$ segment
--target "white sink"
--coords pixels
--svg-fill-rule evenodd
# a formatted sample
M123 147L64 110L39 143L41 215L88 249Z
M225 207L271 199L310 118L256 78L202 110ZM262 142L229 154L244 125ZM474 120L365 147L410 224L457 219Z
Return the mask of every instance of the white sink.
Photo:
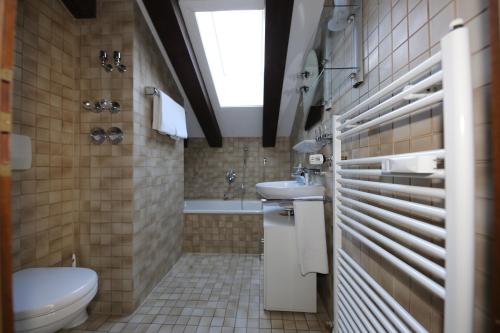
M258 183L256 185L257 192L266 199L291 199L303 197L316 196L323 196L325 191L324 186L320 185L307 185L299 183L293 180L288 181L278 181Z

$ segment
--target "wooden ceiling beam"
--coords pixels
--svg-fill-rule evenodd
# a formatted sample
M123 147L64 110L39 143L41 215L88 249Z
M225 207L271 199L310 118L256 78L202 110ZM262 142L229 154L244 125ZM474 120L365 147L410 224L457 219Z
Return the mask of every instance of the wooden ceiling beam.
M222 135L205 85L183 20L177 0L143 0L144 4L167 53L196 116L201 127L210 146L215 147L222 147Z
M266 0L265 31L265 53L264 86L263 121L263 147L275 147L282 90L285 71L288 44L294 4L294 0Z
M62 0L62 2L69 11L73 16L74 18L79 19L83 19L96 18L96 6L97 8L96 0Z

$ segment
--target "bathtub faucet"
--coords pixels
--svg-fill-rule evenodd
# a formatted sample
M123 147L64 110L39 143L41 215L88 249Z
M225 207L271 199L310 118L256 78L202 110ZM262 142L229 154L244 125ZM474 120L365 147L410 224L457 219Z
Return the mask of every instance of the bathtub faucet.
M225 176L226 182L230 185L236 181L237 175L234 169L229 169Z
M229 185L227 191L224 192L223 196L223 200L228 200L240 195L243 195L245 192L245 185L242 183L239 187L233 190Z

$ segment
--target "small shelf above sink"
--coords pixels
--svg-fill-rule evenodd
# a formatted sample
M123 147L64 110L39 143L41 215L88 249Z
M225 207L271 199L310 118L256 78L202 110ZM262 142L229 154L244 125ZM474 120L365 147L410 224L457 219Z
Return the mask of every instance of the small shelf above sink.
M324 196L325 192L324 186L311 184L312 185L307 185L299 183L293 180L283 181L264 182L256 184L257 191L263 198L273 200L292 200L296 198L309 197L320 196Z

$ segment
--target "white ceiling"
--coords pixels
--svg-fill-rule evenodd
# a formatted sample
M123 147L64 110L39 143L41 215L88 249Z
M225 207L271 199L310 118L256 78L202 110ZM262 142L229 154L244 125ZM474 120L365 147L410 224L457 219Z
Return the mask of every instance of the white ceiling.
M304 59L312 47L325 0L295 0L294 4L287 55L278 126L277 136L290 136L300 96L298 90L302 84L301 80L296 76L303 70ZM262 107L236 108L220 108L216 98L211 98L216 117L223 137L262 137ZM156 40L162 54L180 89L185 102L187 125L189 137L204 137L203 132L192 109L165 50L141 0L136 0ZM213 3L224 4L237 4L248 7L252 1L248 0L199 0L195 2L212 6ZM202 47L200 40L198 46L194 43L193 47Z

